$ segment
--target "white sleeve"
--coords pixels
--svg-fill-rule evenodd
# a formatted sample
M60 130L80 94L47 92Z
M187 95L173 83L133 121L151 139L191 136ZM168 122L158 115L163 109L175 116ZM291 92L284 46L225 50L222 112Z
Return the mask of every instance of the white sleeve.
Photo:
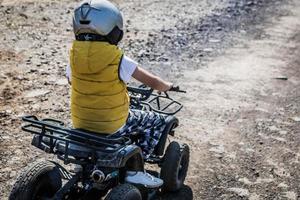
M126 83L128 83L130 80L135 70L138 65L138 63L133 60L125 55L124 55L121 62L120 67L120 71L119 76L120 74L120 79Z
M68 64L66 68L66 76L70 82L71 78L70 80L71 77L71 71L70 64Z

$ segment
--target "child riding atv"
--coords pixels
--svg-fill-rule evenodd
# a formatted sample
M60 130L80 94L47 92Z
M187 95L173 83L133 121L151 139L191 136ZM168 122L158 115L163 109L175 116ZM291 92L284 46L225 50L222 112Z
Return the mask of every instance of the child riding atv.
M133 132L137 131L142 132L142 136L137 145L141 147L144 157L150 156L158 142L165 127L165 116L154 112L129 109L129 98L126 85L132 77L146 85L154 89L162 92L167 91L172 87L172 83L165 81L142 68L134 61L125 55L117 45L121 40L123 36L123 19L122 14L117 7L108 1L104 0L83 1L80 6L75 10L73 20L73 28L75 36L70 52L70 65L67 69L67 75L72 88L71 101L71 111L73 126L75 128L98 133L113 134L121 136L128 136ZM126 182L146 185L149 187L158 187L162 185L163 181L150 175L145 172L127 172Z
M67 69L67 75L72 88L71 99L72 128L66 127L62 121L50 118L40 119L31 115L23 117L22 130L33 134L32 145L47 153L56 155L58 159L62 160L64 165L74 164L67 169L57 161L49 160L36 162L28 166L18 177L14 184L10 194L9 200L100 200L154 200L159 196L178 191L182 188L187 174L189 162L189 147L185 144L181 145L174 140L165 148L169 135L174 136L174 130L180 122L174 115L184 107L178 102L170 97L166 91L185 92L143 69L135 62L124 54L117 46L123 35L123 18L119 10L111 3L105 0L89 0L81 3L74 13L73 24L75 36L70 53L70 65ZM139 87L126 86L131 77L145 84ZM160 172L149 170L145 171L145 163L154 164L160 168ZM157 90L164 93L154 93L153 89Z

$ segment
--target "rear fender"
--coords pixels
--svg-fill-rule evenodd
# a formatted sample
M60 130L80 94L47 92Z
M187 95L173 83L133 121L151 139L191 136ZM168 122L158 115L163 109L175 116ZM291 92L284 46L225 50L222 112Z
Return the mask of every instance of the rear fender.
M154 153L154 154L158 156L162 156L164 152L166 142L168 135L174 136L175 134L175 130L174 130L179 124L179 120L174 116L168 116L166 119L166 126L160 138L159 142L156 147Z

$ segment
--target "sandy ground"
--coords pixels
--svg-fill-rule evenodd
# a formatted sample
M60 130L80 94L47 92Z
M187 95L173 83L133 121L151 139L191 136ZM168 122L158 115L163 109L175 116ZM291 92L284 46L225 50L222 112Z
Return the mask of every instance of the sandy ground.
M124 1L116 1L124 13L127 26L125 38L121 45L127 55L131 56L148 69L180 85L189 92L185 95L175 94L175 98L184 104L185 108L178 116L182 125L177 130L176 140L188 143L191 148L192 156L186 184L193 191L193 195L186 193L178 195L176 199L284 199L298 200L300 196L300 162L300 137L299 133L300 121L300 56L300 2L296 0L235 0L163 1L139 0ZM70 1L11 1L3 0L0 7L0 96L0 162L0 198L6 199L12 184L20 170L30 162L50 156L30 146L31 136L20 131L20 117L25 114L34 114L40 117L51 117L64 120L69 123L69 87L64 76L64 69L68 62L68 49L72 40L71 14L76 2Z

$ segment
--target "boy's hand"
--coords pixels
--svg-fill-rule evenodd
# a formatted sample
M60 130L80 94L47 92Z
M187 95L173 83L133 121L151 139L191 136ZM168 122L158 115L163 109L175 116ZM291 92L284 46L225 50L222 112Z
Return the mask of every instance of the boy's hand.
M137 80L152 88L161 92L164 92L170 90L173 85L172 83L165 81L159 77L154 75L151 73L140 67L137 67L134 72L132 76Z
M164 85L163 83L164 86L161 88L164 90L159 90L159 92L164 92L168 91L173 87L173 83L164 81Z

